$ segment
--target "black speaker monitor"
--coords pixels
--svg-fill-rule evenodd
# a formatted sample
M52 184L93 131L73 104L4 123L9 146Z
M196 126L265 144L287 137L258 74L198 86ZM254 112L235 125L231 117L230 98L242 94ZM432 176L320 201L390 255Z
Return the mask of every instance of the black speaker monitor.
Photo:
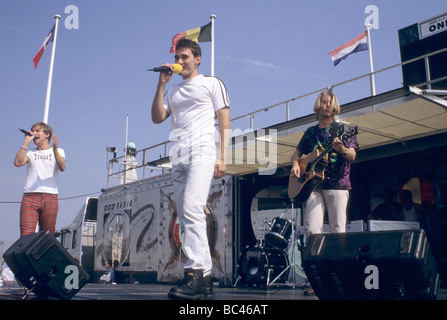
M424 230L398 230L396 231L383 231L333 234L313 234L307 240L303 256L303 266L310 284L320 300L414 300L436 300L441 282L436 264Z
M89 280L89 275L84 271L76 260L69 254L49 231L43 231L36 233L24 236L18 239L4 254L4 259L14 274L17 280L38 296L59 299L71 299Z

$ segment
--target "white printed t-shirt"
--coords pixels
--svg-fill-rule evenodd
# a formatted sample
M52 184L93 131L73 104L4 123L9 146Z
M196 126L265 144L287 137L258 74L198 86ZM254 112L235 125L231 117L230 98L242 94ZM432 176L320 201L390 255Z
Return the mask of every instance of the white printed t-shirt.
M25 155L30 159L27 163L27 175L24 188L24 193L41 193L56 194L58 193L57 182L59 169L58 169L53 149L52 147L44 150L39 150L36 148L29 150ZM65 159L65 154L64 149L58 148L59 155Z

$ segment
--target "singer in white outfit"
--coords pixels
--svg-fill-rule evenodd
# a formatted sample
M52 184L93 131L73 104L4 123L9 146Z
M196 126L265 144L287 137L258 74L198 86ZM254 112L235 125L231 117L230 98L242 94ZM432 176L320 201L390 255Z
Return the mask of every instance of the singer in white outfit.
M181 39L176 46L175 63L182 66L182 70L179 74L184 80L180 83L171 87L165 92L167 83L171 80L173 73L178 70L171 64L162 65L171 67L172 72L160 72L159 80L152 107L152 119L154 123L161 123L171 115L171 129L170 140L175 144L171 147L170 155L173 166L172 178L177 210L181 227L184 233L184 248L188 259L185 264L185 277L181 285L172 289L168 296L173 299L212 299L211 268L212 264L207 235L206 215L204 211L213 175L217 178L221 178L226 172L225 157L230 135L230 115L228 94L224 84L219 78L199 74L198 70L201 60L201 50L198 44L190 40ZM216 151L215 136L215 123L216 117L219 123L220 145Z

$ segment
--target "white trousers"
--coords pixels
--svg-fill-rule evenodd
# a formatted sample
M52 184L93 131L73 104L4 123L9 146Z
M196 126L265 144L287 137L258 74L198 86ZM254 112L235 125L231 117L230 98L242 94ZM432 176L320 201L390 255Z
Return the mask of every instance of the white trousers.
M324 216L326 210L328 212L329 226L329 231L332 233L346 232L346 223L347 217L346 213L349 196L349 190L332 190L318 189L311 193L311 194L305 203L303 217L304 230L306 237L310 236L311 234L323 232Z
M204 277L211 273L212 263L207 234L207 226L206 215L204 211L206 204L214 172L214 168L216 159L216 152L214 148L210 147L200 147L200 150L195 150L189 160L184 159L173 165L172 176L174 194L180 227L184 234L184 249L188 259L183 267L187 269L203 270Z

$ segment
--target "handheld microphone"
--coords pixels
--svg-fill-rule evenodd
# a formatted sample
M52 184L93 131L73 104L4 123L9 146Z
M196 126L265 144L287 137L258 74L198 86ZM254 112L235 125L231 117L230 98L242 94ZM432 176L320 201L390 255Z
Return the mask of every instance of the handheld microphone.
M161 72L171 72L171 68L169 67L154 67L153 69L149 69L146 71ZM182 66L178 64L174 64L173 67L173 73L178 74L182 72Z
M29 132L23 129L18 128L20 129L19 130L23 133L28 136L32 136L33 135Z

